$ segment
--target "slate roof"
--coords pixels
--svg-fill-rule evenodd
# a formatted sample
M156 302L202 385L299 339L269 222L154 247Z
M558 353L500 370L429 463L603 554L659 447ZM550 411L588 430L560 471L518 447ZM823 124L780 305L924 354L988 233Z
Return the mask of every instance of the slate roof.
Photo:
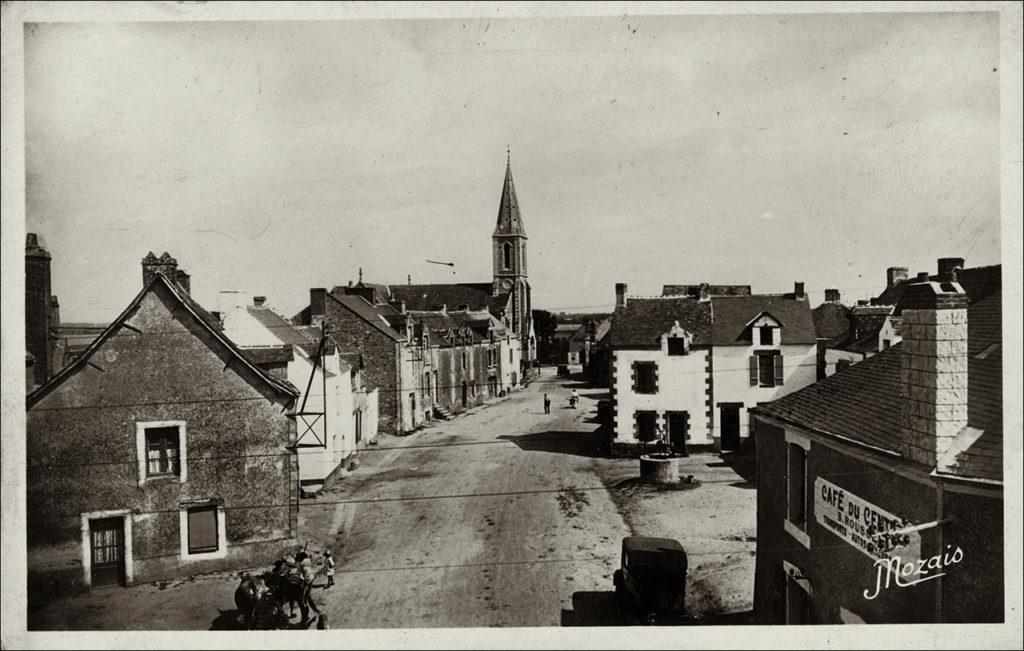
M391 299L393 304L404 302L407 310L424 311L435 311L445 307L449 310L458 310L464 306L471 310L490 309L493 302L491 283L467 283L463 284L441 284L397 285L391 286ZM501 307L503 309L508 300L508 294L502 294Z
M310 327L308 331L294 326L285 318L267 307L246 306L246 311L285 345L301 347L306 354L311 356L316 355L319 347L319 328Z
M957 279L967 294L969 301L973 302L1000 290L1001 286L1001 265L966 268L958 272ZM892 305L899 306L906 291L906 287L915 279L911 278L886 289L871 301L874 305ZM934 281L942 279L936 274L929 277ZM896 314L902 311L898 308Z
M360 296L352 295L337 295L332 293L327 295L333 300L345 307L368 323L379 332L394 341L403 341L404 337L387 322L378 309Z
M782 345L795 344L816 344L817 340L812 313L809 304L806 300L798 300L780 295L752 295L750 296L728 296L712 297L710 301L713 312L713 321L711 331L711 343L716 346L725 345L750 345L752 338L751 328L747 325L760 314L766 312L782 323L781 334Z
M612 318L612 324L607 336L609 345L614 348L653 347L660 345L660 337L671 329L676 321L680 326L693 334L692 345L705 345L711 342L712 318L711 302L688 298L629 298L624 307L617 308Z
M747 285L709 285L707 287L709 296L728 296L751 295L751 286ZM670 284L663 286L662 296L688 296L694 298L699 298L701 291L701 284L688 284L676 285Z
M286 363L290 362L294 359L293 346L285 344L280 346L247 347L242 349L246 356L255 363L260 365L274 363Z
M289 382L275 377L263 369L228 338L222 332L219 321L203 308L175 282L158 273L153 275L141 290L125 309L77 358L62 369L46 383L36 389L27 396L27 407L30 408L75 369L86 362L99 347L116 332L133 313L144 297L150 292L162 287L170 293L171 297L186 307L186 311L235 357L240 360L254 372L256 377L271 387L275 392L295 398L300 394L299 390Z
M824 302L812 310L812 317L815 329L816 337L828 343L835 342L840 342L846 339L850 332L850 323L849 319L850 309L839 302Z
M901 455L901 343L896 345L827 378L771 402L759 405L754 411L809 430L871 446L890 454ZM1001 297L995 292L968 307L968 427L960 434L971 440L942 463L936 474L995 481L1002 481L1002 412Z

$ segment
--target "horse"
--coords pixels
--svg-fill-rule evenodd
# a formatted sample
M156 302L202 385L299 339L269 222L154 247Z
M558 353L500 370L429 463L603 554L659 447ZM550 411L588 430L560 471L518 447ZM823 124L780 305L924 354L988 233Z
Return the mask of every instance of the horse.
M257 627L260 607L264 599L271 595L263 576L253 577L248 572L240 573L240 582L234 594L235 605L241 613L246 627L251 630Z
M264 577L269 588L269 594L274 601L277 612L283 614L283 603L288 602L293 617L295 604L298 603L301 615L301 625L309 623L309 609L311 608L319 615L320 611L311 596L312 581L308 581L299 575L283 576L268 572Z

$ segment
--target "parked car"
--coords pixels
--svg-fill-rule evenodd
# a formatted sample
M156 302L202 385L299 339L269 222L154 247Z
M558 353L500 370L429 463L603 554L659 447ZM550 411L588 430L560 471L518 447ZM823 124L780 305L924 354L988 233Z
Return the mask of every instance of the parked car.
M686 613L685 602L686 579L688 566L687 555L681 544L674 539L637 536L623 538L621 553L621 567L612 575L617 605L623 618L638 615L644 618L648 624L681 622Z

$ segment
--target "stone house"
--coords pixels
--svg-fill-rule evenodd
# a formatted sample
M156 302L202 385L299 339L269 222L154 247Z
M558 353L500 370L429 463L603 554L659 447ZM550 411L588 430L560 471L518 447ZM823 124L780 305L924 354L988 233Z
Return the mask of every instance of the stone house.
M943 280L907 281L896 306L903 319L903 341L821 382L754 409L758 468L776 470L759 472L757 492L757 549L754 608L757 623L910 623L1003 622L1004 608L1001 290L997 285L969 302L966 290L949 272Z
M733 294L717 296L707 292L697 297L672 295L649 298L627 297L624 283L616 286L616 308L606 342L609 353L613 451L626 451L637 448L641 442L661 439L678 450L698 447L737 451L749 436L748 409L814 382L816 343L811 312L800 282L792 294L766 295Z
M26 477L29 594L111 584L127 585L264 562L294 542L298 510L298 467L294 452L297 388L262 368L222 333L215 318L189 297L188 288L178 282L177 262L167 254L159 258L149 254L143 261L143 288L127 307L77 359L27 396Z

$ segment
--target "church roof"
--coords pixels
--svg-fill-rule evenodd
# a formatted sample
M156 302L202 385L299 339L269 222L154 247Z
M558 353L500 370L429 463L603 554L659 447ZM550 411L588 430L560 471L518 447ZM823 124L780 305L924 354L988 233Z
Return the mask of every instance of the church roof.
M521 217L513 181L510 160L507 164L496 227L493 235L511 235L526 236Z

